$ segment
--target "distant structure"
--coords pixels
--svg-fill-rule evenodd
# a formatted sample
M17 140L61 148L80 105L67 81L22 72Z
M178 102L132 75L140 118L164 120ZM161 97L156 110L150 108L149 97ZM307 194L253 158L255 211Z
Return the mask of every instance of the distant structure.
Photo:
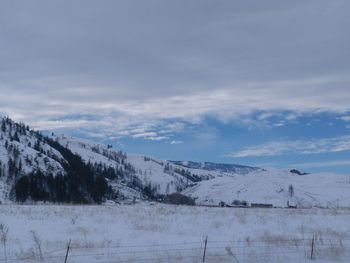
M257 203L251 203L251 207L254 208L273 208L273 205L271 204Z
M287 208L297 208L297 204L293 201L292 200L288 200L287 203Z

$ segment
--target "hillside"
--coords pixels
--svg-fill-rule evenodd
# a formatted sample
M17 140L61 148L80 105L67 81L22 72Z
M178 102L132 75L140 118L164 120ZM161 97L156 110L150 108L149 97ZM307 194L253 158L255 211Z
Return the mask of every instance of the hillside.
M0 201L14 200L21 201L32 200L37 201L41 200L55 202L100 202L110 200L156 199L160 195L181 191L199 181L211 179L223 174L223 172L192 169L166 161L141 155L132 154L128 155L124 152L113 150L110 145L103 145L85 140L64 136L57 136L53 134L49 136L44 136L40 133L32 130L23 124L17 123L8 118L1 118L2 127L0 141L1 164L0 175ZM73 189L79 189L78 193Z
M238 205L255 203L270 204L279 207L293 206L304 207L318 206L323 207L350 207L350 176L331 174L308 174L295 170L287 170L268 168L261 168L230 164L218 164L207 162L203 163L187 161L168 161L138 154L129 154L116 150L110 145L104 145L89 141L62 135L56 135L44 136L38 132L31 130L28 126L14 122L8 118L2 118L0 133L0 202L17 201L39 201L81 203L100 203L112 200L119 202L135 200L157 200L164 195L179 192L195 199L197 204L210 205L217 205L221 202Z
M14 123L13 121L8 118L1 118L0 143L0 201L2 201L9 198L11 187L16 179L20 177L31 173L40 171L49 174L56 175L66 173L62 165L65 161L61 153L49 145L43 142L43 137L38 133L23 124Z
M299 174L289 170L285 170L269 168L257 170L246 175L241 175L237 174L230 177L219 177L212 180L198 183L198 184L183 191L183 193L197 199L196 203L210 205L217 204L222 201L228 204L245 202L250 203L258 203L271 204L277 207L295 206L300 207L310 207L314 206L321 207L350 207L350 176L326 173L316 174Z
M149 190L155 195L172 193L181 191L199 182L208 180L222 176L232 176L237 173L246 174L251 171L257 170L258 168L243 166L236 166L236 172L228 171L226 166L224 169L216 168L217 169L203 167L199 169L196 167L185 165L181 162L169 161L163 160L139 154L128 154L113 150L111 146L96 143L86 140L79 139L63 135L59 136L53 135L51 138L81 157L86 162L95 163L107 167L111 167L118 170L122 169L125 175L122 180L110 181L114 188L122 194L126 198L135 197L142 198L142 193L138 191L135 192L135 185L132 184L136 181L143 186L143 188L147 187L146 192Z
M171 163L192 169L203 170L213 172L217 171L217 172L221 173L232 174L232 173L237 174L247 174L254 171L259 170L259 168L257 167L253 167L234 164L228 164L216 163L208 162L200 163L202 162L184 161L170 161Z

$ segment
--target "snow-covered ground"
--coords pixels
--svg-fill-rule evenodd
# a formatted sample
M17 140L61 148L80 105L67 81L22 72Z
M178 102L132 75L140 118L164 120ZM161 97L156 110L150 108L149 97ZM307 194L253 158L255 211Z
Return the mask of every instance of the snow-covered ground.
M204 244L204 240L208 235L208 241L205 262L309 262L311 254L311 240L314 236L314 254L315 262L349 262L350 254L350 209L264 209L232 208L192 207L144 203L133 205L73 206L36 205L34 206L0 205L0 262L5 262L5 249L8 262L63 262L65 256L67 243L71 238L71 246L67 261L73 263L116 262L202 262Z
M195 203L217 205L221 201L231 204L234 200L245 201L249 203L258 203L271 204L277 207L286 207L287 204L305 208L310 207L330 207L334 208L341 207L350 207L350 176L330 173L308 174L301 175L292 173L288 170L269 168L255 171L245 175L238 174L231 176L218 177L208 181L199 182L195 187L185 189L183 193L197 199Z

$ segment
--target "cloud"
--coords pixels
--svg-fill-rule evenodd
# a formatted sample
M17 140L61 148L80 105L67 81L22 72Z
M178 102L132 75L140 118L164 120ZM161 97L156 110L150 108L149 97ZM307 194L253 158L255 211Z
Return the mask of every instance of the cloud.
M85 136L96 139L107 138L116 140L127 137L146 140L157 141L165 141L170 143L171 137L180 132L186 127L191 126L176 120L167 121L161 120L154 120L151 118L132 117L125 115L114 114L113 116L105 115L95 116L97 115L81 117L83 119L79 121L74 120L76 116L68 116L62 119L51 121L38 121L34 127L38 129L47 130L47 127L51 127L55 130L64 132L68 130L73 130L83 134Z
M294 167L311 168L331 167L338 166L350 166L350 160L334 160L332 161L314 162L303 163L293 164L290 166Z
M38 3L24 3L13 0L10 4L3 4L0 10L0 79L0 112L17 120L26 122L39 129L80 129L86 132L122 136L136 136L130 130L141 127L147 132L155 132L154 128L174 132L174 127L166 128L173 119L183 124L200 123L207 115L223 121L237 121L247 125L253 124L246 116L257 111L266 112L259 121L264 123L271 112L290 111L287 121L292 121L302 114L322 111L345 112L350 110L349 75L350 70L349 53L350 37L346 26L350 23L347 11L350 6L349 1L295 1L283 4L273 1L262 4L258 1L248 4L243 1L230 1L220 4L204 0L198 9L198 1L182 0L171 2L157 1L137 3L130 1L106 1L102 4L98 2L81 0ZM159 134L152 139L169 136ZM74 119L65 117L75 115Z
M76 96L67 96L63 90L62 94L51 93L33 94L25 97L20 90L16 91L5 90L4 92L12 97L4 96L0 97L0 111L19 120L27 121L36 126L44 124L49 128L56 128L67 124L67 128L74 126L74 120L51 120L58 117L78 113L95 116L111 116L133 119L141 121L152 119L156 121L167 119L179 119L195 123L200 121L205 116L215 116L223 120L240 120L242 115L246 115L258 110L268 112L259 116L259 121L264 121L273 114L268 111L275 112L279 110L296 112L300 116L302 112L313 112L328 111L341 112L349 110L349 106L350 95L345 87L338 90L332 97L322 88L312 85L316 80L306 80L295 83L293 81L280 83L275 82L242 84L225 89L219 89L208 92L200 92L192 94L170 96L165 98L155 97L137 100L118 99L116 94L106 94L99 97L85 94L85 98L75 99L81 93L76 90ZM83 125L78 121L84 121L77 116L76 126ZM289 119L293 120L295 115L288 115ZM304 94L305 88L309 90L308 94Z
M169 143L173 145L177 144L181 144L184 142L182 141L177 140L173 140Z
M275 127L282 127L286 124L283 122L279 122L272 125Z
M251 146L239 151L232 152L225 156L234 157L250 157L271 156L275 156L289 154L317 154L333 152L350 151L350 135L338 137L318 139L304 140L290 140L274 141L259 145Z
M340 119L346 122L350 122L350 116L342 116Z
M156 132L144 132L142 133L137 133L132 135L132 137L137 139L139 138L143 138L145 140L158 141L167 140L170 138L166 136L158 136L160 135Z

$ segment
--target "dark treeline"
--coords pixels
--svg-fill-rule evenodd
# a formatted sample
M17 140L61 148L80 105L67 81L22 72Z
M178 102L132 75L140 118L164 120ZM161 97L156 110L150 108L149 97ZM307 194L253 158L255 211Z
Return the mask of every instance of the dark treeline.
M118 184L135 190L140 193L140 198L152 200L158 200L164 197L158 193L161 185L142 180L136 176L137 171L127 160L127 154L120 151L113 151L109 150L112 146L108 145L107 149L98 146L92 147L92 151L102 155L115 162L116 166L112 167L102 163L85 163L81 156L75 154L69 149L68 144L64 146L57 141L51 138L31 129L22 123L16 123L6 116L0 123L0 141L7 152L8 160L3 162L0 159L0 177L5 177L8 183L12 185L10 198L18 202L35 201L44 201L55 203L101 203L107 200L120 200L125 198L110 186L114 184ZM183 176L189 182L201 180L196 175L192 174L187 170L173 169L168 165L163 170L170 174L176 173ZM59 173L52 164L53 160L61 164L63 170ZM181 178L181 183L175 187L177 191L181 191L184 184ZM28 174L27 167L34 168ZM31 151L23 151L23 148L32 149ZM54 150L58 151L61 155L55 154ZM167 194L171 186L167 185ZM150 158L146 161L157 161ZM140 175L144 172L138 171ZM161 161L160 165L164 165Z
M116 195L108 184L106 178L116 178L118 175L116 171L110 169L98 167L98 165L89 163L85 164L81 157L72 153L70 150L62 146L57 141L44 137L42 139L52 147L60 152L66 161L61 162L66 174L59 174L54 176L51 174L45 174L41 171L37 171L21 177L17 180L14 187L15 191L16 201L23 202L29 199L36 201L45 201L71 203L100 203L108 199L116 199Z

